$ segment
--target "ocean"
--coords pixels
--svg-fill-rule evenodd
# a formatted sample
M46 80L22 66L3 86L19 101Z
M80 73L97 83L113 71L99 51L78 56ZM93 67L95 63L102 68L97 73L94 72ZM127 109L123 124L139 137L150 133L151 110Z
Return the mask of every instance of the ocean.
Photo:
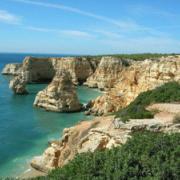
M93 117L88 117L83 114L83 112L77 113L61 113L47 112L41 109L35 108L33 106L33 102L37 93L37 92L41 90L47 86L47 84L34 84L28 85L28 90L31 94L22 96L14 95L8 86L10 78L9 76L4 76L0 74L0 177L15 177L19 175L27 169L30 161L34 156L41 155L45 149L48 145L48 141L59 139L62 134L63 129L74 125L78 122ZM0 53L0 72L6 63L13 63L22 62L25 56L35 56L48 57L52 56L54 57L63 55L43 54L26 54ZM94 89L90 89L83 86L77 87L77 92L81 103L86 103L90 100L95 98L101 94L98 90Z

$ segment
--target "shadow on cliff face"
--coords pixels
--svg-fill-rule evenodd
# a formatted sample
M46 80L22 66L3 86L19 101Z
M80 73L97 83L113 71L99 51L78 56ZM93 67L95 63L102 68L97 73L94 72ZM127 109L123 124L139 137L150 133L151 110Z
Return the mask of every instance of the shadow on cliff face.
M27 83L41 83L50 82L53 78L55 74L55 69L50 58L40 58L30 57L26 57L23 62L23 71L26 78Z

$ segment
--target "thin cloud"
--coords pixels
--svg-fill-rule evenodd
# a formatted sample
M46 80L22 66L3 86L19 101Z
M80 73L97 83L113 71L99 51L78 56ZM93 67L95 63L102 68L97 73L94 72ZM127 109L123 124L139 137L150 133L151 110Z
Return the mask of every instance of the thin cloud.
M112 38L119 39L117 38L121 38L125 37L121 34L113 32L102 30L95 30L94 32L102 35L106 37L110 38L114 39Z
M104 16L93 13L76 8L68 6L66 6L62 4L58 4L48 3L40 1L24 0L10 0L13 1L38 6L49 8L51 8L58 9L70 12L84 16L96 19L97 20L105 22L117 27L122 31L127 32L139 32L139 31L154 35L158 35L162 33L157 30L156 30L153 28L146 27L135 22L130 19L122 20L118 20ZM134 7L135 10L137 7L137 11L136 12L140 13L142 8L141 7L138 11L139 6ZM165 12L158 12L162 14ZM111 34L112 36L116 35Z
M5 10L0 10L0 22L11 24L20 24L21 20L21 17L15 15L10 13L11 12L9 12Z
M106 37L107 38L114 39L123 38L124 36L118 33L102 30L93 30L89 32L76 30L62 30L47 28L37 27L31 26L26 27L24 28L30 30L34 31L48 33L48 32L60 34L67 36L76 37L93 38L100 36Z
M45 32L53 32L56 30L44 28L37 27L29 26L24 28L26 29L34 31Z
M89 38L94 37L93 35L87 32L74 30L65 30L63 31L59 31L62 33L66 35L72 36L79 37Z
M172 18L176 16L175 14L169 11L165 11L159 8L148 5L136 4L137 5L129 6L130 11L136 13L134 14L138 14L142 16L147 15L154 15L158 17Z
M24 28L30 30L35 31L48 33L49 32L56 33L58 35L63 35L72 37L87 38L91 38L95 36L89 33L84 31L74 30L61 30L48 28L44 28L38 27L29 26Z
M104 16L89 12L81 10L77 8L67 6L60 4L47 3L38 1L24 0L11 0L14 1L29 4L30 4L43 7L59 9L71 12L85 16L92 18L109 23L123 29L135 29L139 28L139 25L136 23L132 21L125 21L113 19L108 17Z
M98 36L98 33L109 38L121 38L122 35L126 36L126 33L145 33L146 35L159 36L164 37L169 35L168 33L164 33L163 31L149 27L148 27L138 24L130 19L128 19L125 21L113 19L108 17L96 14L82 10L77 8L66 6L62 4L58 4L48 3L40 1L26 0L10 0L13 1L28 4L36 6L41 6L41 7L57 9L62 10L69 12L70 12L91 18L93 18L97 20L105 22L119 28L119 33L109 32L108 32L104 30L100 32L96 32L92 30L91 33L82 31L71 30L67 30L61 31L54 29L50 29L35 27L28 27L28 29L44 32L52 32L62 34L67 36L82 37L89 38ZM137 9L140 6L136 6ZM140 11L139 9L138 14Z
M123 53L139 53L152 52L156 53L159 52L166 53L179 52L180 47L180 43L178 40L171 38L164 38L151 36L147 37L133 38L122 38L121 41L117 39L118 40L103 40L99 43L106 45L105 47L108 47L107 52L104 53L108 53L109 48L110 47L111 47L111 51L109 51L109 53L114 53L114 54L122 52Z

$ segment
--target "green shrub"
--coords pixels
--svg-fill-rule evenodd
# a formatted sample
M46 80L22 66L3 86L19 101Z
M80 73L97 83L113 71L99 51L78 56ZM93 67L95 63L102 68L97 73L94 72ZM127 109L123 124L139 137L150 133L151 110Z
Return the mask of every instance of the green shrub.
M63 167L52 171L47 177L36 178L40 180L43 179L76 180L121 180L134 179L132 180L141 179L148 179L176 180L180 179L180 173L179 169L180 165L180 134L173 134L169 135L161 133L145 132L140 132L134 134L132 138L128 140L128 142L121 147L114 148L110 150L100 151L93 153L87 153L81 154L77 156L68 164Z
M93 56L88 56L86 57L93 58L97 58L99 59L104 56L109 56L116 57L124 59L130 59L138 61L142 61L146 59L154 59L159 58L163 56L166 56L164 57L171 55L176 56L176 54L168 54L152 53L143 53L141 54L109 54L105 55Z
M180 123L180 113L176 115L173 120L173 123L177 124Z
M159 58L163 56L176 55L174 54L165 54L153 53L155 54L151 53L145 53L143 54L118 54L120 55L116 54L118 55L112 55L114 56L127 59L132 59L138 61L142 61L146 59L154 59Z
M138 119L149 118L153 118L154 115L153 112L147 111L145 108L149 105L155 103L165 103L176 102L180 102L180 84L176 82L169 82L155 89L141 93L132 103L125 108L115 113L117 117L120 117L123 122L127 121L130 119Z

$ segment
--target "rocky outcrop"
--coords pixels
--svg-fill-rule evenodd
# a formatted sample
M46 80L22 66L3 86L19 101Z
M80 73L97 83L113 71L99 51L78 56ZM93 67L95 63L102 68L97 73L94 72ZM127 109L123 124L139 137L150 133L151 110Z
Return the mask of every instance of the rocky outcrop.
M50 146L45 151L42 156L35 157L31 162L31 166L38 170L46 172L57 167L61 167L69 162L70 159L71 161L74 157L80 150L78 147L82 146L84 150L82 138L83 139L88 135L90 130L93 128L99 128L104 126L105 124L106 129L111 123L111 121L112 117L105 117L107 118L103 118L103 122L100 118L97 118L92 121L85 121L80 123L73 127L64 129L63 136L61 140L60 141L52 142ZM98 150L97 143L92 143L91 141L93 148L93 149L97 148Z
M9 88L12 89L15 94L21 95L28 94L28 91L26 89L26 82L24 78L23 77L25 76L21 75L16 76L14 79L13 79L10 81Z
M71 74L73 83L77 85L77 84L81 84L85 82L89 76L91 76L94 72L97 66L98 62L98 60L92 58L90 59L83 57L65 57L67 58L54 59L54 61L53 65L56 71L57 70L65 70L69 72Z
M76 93L76 89L72 82L72 78L69 72L60 70L62 71L57 71L55 76L50 84L43 90L38 93L34 102L34 106L43 108L49 111L62 112L71 112L80 111L81 109L81 104L80 104Z
M48 82L52 80L56 72L56 71L65 70L69 72L71 74L72 78L74 84L80 84L85 81L89 76L93 74L96 68L99 61L96 61L98 60L92 58L90 59L83 57L71 57L57 58L59 57L53 58L54 57L48 58L44 58L26 57L23 62L22 70L24 75L27 82L27 83L31 83L36 82L36 83L43 82Z
M48 82L52 80L55 74L54 66L53 66L52 62L53 62L51 58L40 58L30 57L26 57L23 62L22 71L23 71L24 79L25 79L27 83L32 83L34 82L39 83Z
M23 62L22 67L21 69L20 67L21 73L19 79L22 77L25 81L27 83L38 83L51 82L57 71L65 71L69 72L72 78L72 80L75 85L84 83L88 77L92 75L94 72L99 62L100 61L96 58L80 57L73 57L57 58L59 57L53 58L54 57L48 58L44 58L26 57Z
M159 59L155 60L146 60L142 62L138 62L134 63L121 73L121 76L118 81L114 87L114 88L107 92L103 95L94 100L89 103L91 107L88 112L89 114L100 115L118 111L119 110L126 106L131 102L142 92L153 89L167 82L173 81L177 81L180 82L180 57L170 56L168 57L163 57Z
M67 163L74 158L74 156L80 153L89 152L87 151L93 152L96 150L110 149L117 146L121 146L122 144L126 143L127 139L131 137L132 132L138 131L147 130L155 132L163 132L167 133L180 132L180 124L173 124L173 117L177 114L173 112L180 112L180 104L173 104L173 108L170 104L164 106L162 104L155 107L159 110L159 113L166 113L160 111L165 109L163 108L167 106L170 114L171 112L171 117L169 118L166 117L166 120L161 116L157 114L154 119L133 119L126 123L121 122L119 119L116 119L112 116L100 117L96 118L92 121L84 121L71 128L64 129L64 134L61 140L52 142L48 148L45 151L42 156L35 157L31 162L31 166L41 171L48 172L48 171L58 167L61 167Z
M130 65L130 61L121 59L120 58L112 57L102 57L102 58L99 65L98 66L94 74L88 78L84 85L86 85L90 87L102 89L104 90L105 89L112 88L117 82L121 77L121 73L126 67Z
M21 72L22 64L18 63L13 63L11 64L6 64L2 71L2 74L5 75L19 75Z

